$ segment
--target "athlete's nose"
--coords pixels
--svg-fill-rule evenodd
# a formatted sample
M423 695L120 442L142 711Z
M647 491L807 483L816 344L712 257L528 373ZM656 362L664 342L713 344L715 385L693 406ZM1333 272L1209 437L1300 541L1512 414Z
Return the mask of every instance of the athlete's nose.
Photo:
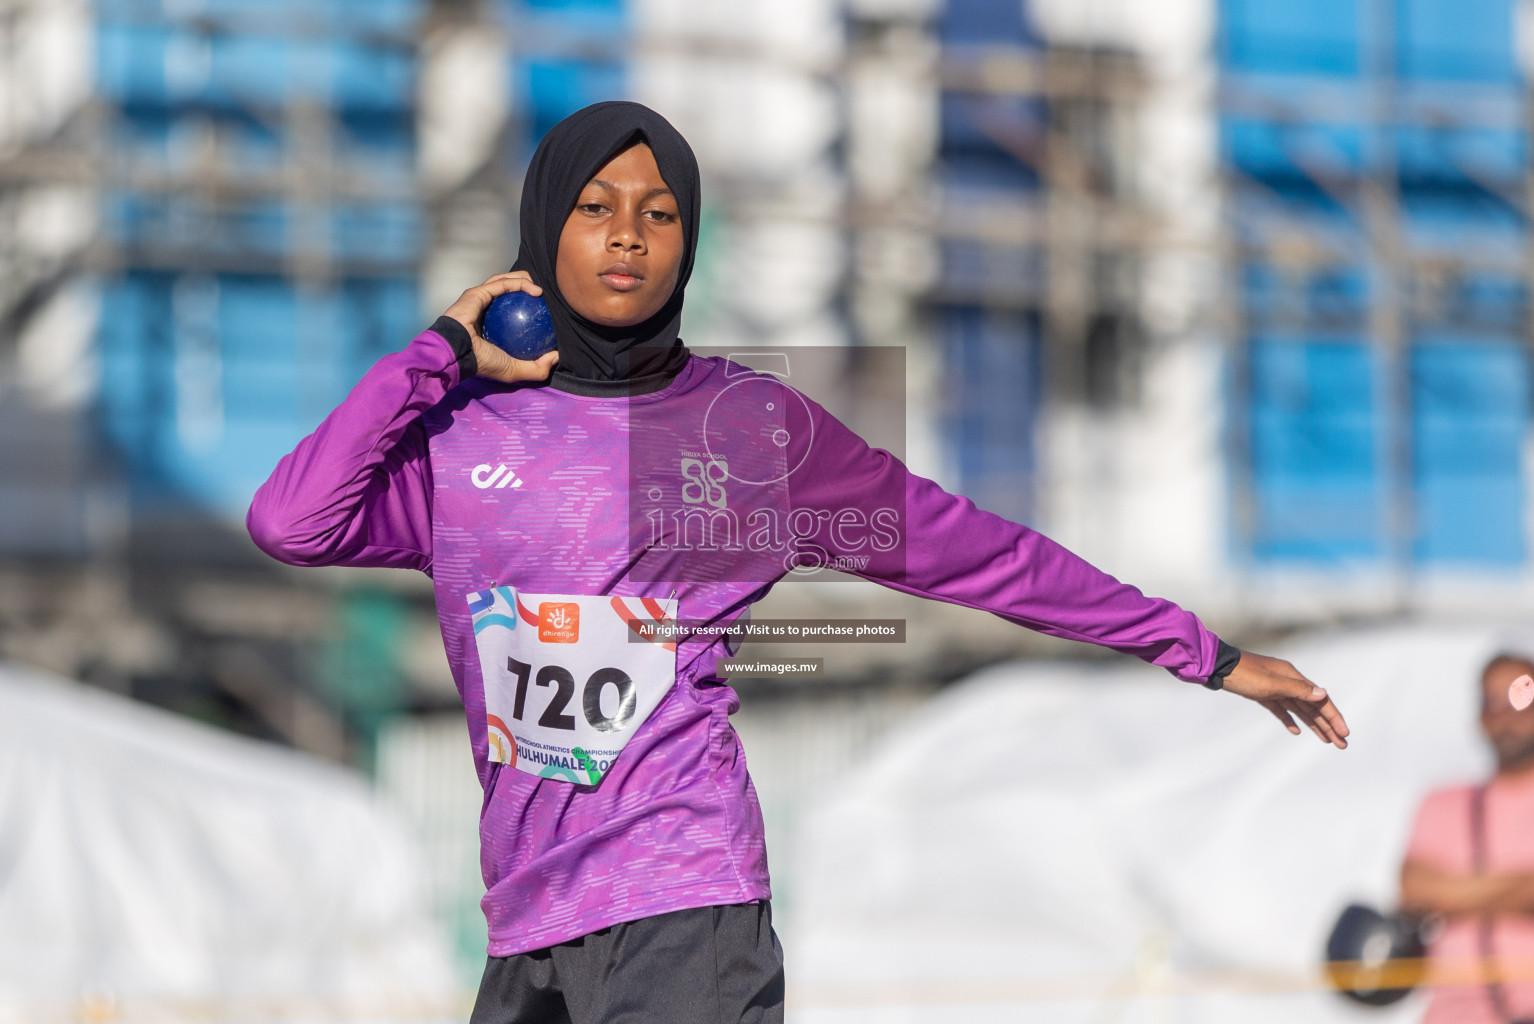
M644 236L636 217L632 212L619 214L615 219L612 233L609 238L608 246L610 251L621 252L642 252L645 248Z

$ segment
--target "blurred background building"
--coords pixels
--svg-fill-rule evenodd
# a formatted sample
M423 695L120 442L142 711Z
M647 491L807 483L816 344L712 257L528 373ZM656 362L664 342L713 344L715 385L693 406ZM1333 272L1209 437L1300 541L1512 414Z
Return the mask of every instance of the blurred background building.
M1530 556L1531 163L1528 7L1508 0L479 0L0 0L0 655L372 771L416 824L437 872L435 898L469 966L484 948L474 889L476 788L425 582L394 573L290 572L256 553L241 525L251 491L381 354L401 346L464 288L511 264L522 169L544 130L598 98L634 97L670 116L697 149L706 183L703 230L683 335L692 343L903 347L909 463L995 512L1038 526L1114 573L1193 607L1234 640L1351 617L1534 609ZM831 682L812 691L761 683L739 718L778 848L822 779L938 686L986 662L1057 648L970 612L915 606L873 586L782 588L777 607L913 617L912 640L898 655L835 649Z

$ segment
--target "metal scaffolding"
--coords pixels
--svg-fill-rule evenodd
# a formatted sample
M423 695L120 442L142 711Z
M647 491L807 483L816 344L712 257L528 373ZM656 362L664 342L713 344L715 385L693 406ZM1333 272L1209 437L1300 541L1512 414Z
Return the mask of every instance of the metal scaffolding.
M1403 49L1398 6L1381 0L1365 5L1360 34L1360 69L1356 76L1226 74L1218 97L1221 119L1262 125L1305 187L1340 213L1340 225L1261 210L1282 203L1271 182L1231 161L1225 162L1225 315L1236 379L1229 419L1237 550L1252 552L1262 529L1253 470L1256 451L1249 427L1255 383L1250 353L1253 338L1262 331L1271 336L1353 335L1366 344L1376 361L1375 458L1384 499L1379 509L1385 596L1381 610L1404 612L1416 606L1422 566L1418 447L1414 424L1412 359L1419 332L1439 330L1528 341L1534 332L1528 296L1534 268L1528 224L1534 166L1523 153L1514 167L1490 168L1467 156L1460 140L1487 133L1504 137L1509 150L1526 150L1531 106L1526 84L1519 82L1410 80L1397 71ZM1498 236L1495 219L1463 218L1469 236L1452 245L1433 244L1411 229L1413 188L1399 147L1410 138L1431 138L1456 194L1487 199L1518 221L1519 242ZM1362 309L1320 310L1307 290L1318 273L1363 273ZM1518 288L1516 322L1499 321L1498 311L1463 299L1466 287L1480 279L1499 279ZM1255 269L1275 270L1279 292L1271 310L1246 309L1244 275ZM1325 140L1325 134L1356 133L1361 151L1350 153Z

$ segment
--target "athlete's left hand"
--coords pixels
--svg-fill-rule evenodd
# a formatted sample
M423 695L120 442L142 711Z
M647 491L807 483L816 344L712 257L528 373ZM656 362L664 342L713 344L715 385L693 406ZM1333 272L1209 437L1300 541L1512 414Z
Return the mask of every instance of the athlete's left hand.
M1243 651L1237 665L1224 680L1224 689L1262 704L1295 736L1302 732L1293 719L1298 716L1322 741L1346 749L1349 730L1342 716L1325 691L1306 678L1288 661Z

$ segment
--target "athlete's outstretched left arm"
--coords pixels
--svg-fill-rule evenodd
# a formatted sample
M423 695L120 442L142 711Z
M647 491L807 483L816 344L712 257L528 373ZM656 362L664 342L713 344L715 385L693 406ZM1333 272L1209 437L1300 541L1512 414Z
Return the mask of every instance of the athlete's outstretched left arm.
M1038 532L975 507L974 503L914 474L890 453L870 446L817 404L790 402L791 416L808 415L811 422L790 423L790 437L804 447L792 454L797 469L788 478L792 508L814 510L823 528L805 542L833 555L868 557L859 574L903 592L984 610L1042 633L1105 646L1166 668L1182 680L1222 687L1262 704L1293 733L1299 734L1296 716L1324 741L1345 748L1348 728L1327 694L1286 661L1238 651L1224 644L1191 613L1169 601L1152 598L1106 574ZM870 521L879 509L891 510L883 519L900 525L882 532L847 528L858 521Z

